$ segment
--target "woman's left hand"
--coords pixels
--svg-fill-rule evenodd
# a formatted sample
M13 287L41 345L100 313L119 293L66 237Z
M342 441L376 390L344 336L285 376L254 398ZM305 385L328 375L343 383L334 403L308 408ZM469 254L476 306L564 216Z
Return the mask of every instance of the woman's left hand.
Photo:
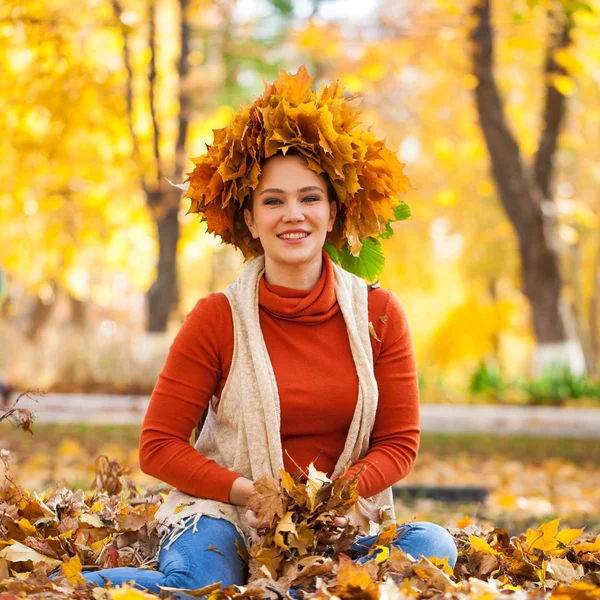
M259 542L262 537L268 532L270 525L269 523L261 523L257 517L256 513L250 509L246 511L246 519L250 528L251 538L253 543Z

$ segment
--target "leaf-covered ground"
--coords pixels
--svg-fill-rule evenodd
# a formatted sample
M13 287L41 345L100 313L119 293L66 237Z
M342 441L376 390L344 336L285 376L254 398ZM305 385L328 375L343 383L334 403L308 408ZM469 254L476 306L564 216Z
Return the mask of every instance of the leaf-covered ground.
M474 452L440 456L425 449L406 483L485 485L491 490L486 504L458 506L422 499L396 507L400 520L434 520L447 527L458 541L459 559L453 574L442 562L411 559L396 550L387 551L385 539L364 567L344 558L334 559L309 553L297 559L284 581L276 580L282 573L255 572L255 580L246 590L205 590L213 599L247 597L286 597L290 586L302 589L295 597L320 598L433 598L487 600L498 595L563 598L600 599L600 469L592 452L589 463L554 457L517 460L515 456L478 455ZM71 436L37 429L34 437L7 433L0 441L0 447L8 448L9 479L0 490L1 529L0 542L0 598L32 597L45 598L142 598L145 593L128 588L111 590L87 588L79 581L81 569L121 565L148 565L158 541L151 519L161 499L156 481L142 474L137 467L136 433L111 429ZM290 548L289 531L301 523L286 511L281 529ZM58 570L64 575L50 582L46 573ZM113 460L131 468L126 478ZM104 454L110 458L95 464L94 457ZM89 489L93 480L103 492ZM129 487L127 477L136 484Z

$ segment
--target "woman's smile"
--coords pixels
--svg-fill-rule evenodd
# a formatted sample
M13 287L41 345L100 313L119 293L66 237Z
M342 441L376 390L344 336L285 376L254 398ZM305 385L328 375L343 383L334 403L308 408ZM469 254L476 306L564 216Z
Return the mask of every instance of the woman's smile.
M276 236L285 242L291 244L297 244L302 242L306 237L310 236L310 232L302 230L293 230L289 231L286 231Z

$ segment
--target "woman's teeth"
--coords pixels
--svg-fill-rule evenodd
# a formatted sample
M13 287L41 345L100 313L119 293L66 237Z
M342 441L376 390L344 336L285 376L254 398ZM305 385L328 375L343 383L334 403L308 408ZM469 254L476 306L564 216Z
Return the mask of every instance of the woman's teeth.
M279 237L283 239L300 239L308 236L309 234L305 232L301 233L297 233L281 234L277 237Z

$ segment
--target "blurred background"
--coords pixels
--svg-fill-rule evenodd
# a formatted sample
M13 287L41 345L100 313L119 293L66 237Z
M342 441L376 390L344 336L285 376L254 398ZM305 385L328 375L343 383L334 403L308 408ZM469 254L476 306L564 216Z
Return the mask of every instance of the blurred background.
M174 335L198 299L231 283L242 269L241 255L207 234L171 182L182 182L216 129L227 125L232 113L263 90L281 68L294 72L305 63L317 86L338 79L348 94L362 96L362 121L396 149L414 188L405 196L414 218L395 225L395 237L384 242L386 262L380 283L397 293L408 313L417 354L423 402L597 406L599 399L600 207L600 1L563 0L159 0L3 0L0 13L0 380L15 387L79 394L77 402L85 402L86 393L149 395ZM418 484L485 484L491 493L488 503L449 508L447 503L411 505L404 515L450 522L464 514L508 520L517 528L524 519L573 514L573 522L589 522L600 515L598 441L425 434L417 468L408 480ZM139 484L151 484L136 466L138 428L61 428L45 425L38 436L6 435L1 444L12 451L24 483L40 489L59 480L76 486L92 480L93 458L102 452L131 466Z
M241 255L209 236L169 181L181 182L193 166L189 158L203 153L214 128L226 126L233 111L251 100L282 68L293 71L305 62L317 86L338 79L349 93L362 96L362 121L396 149L415 188L404 198L412 209L413 220L397 224L394 238L385 242L387 262L380 282L395 291L408 311L416 347L424 400L463 401L471 396L509 402L565 402L572 396L593 401L600 393L594 383L599 359L600 244L597 187L600 177L600 62L598 2L563 0L430 1L284 0L56 0L6 0L0 9L0 145L2 153L0 199L0 371L17 386L62 391L150 393L173 335L198 298L225 287L242 269ZM566 366L548 375L544 367L553 362Z
M598 2L563 0L430 1L284 0L56 0L6 0L0 9L0 176L0 371L17 386L62 391L150 392L175 332L197 299L230 283L242 269L241 255L209 236L169 181L181 182L193 166L189 158L203 153L214 128L226 126L233 111L249 101L283 69L294 71L305 62L317 86L338 79L349 93L362 96L363 125L370 126L397 151L415 188L403 198L412 207L413 220L397 224L394 238L385 242L387 262L380 282L395 291L408 311L416 347L424 400L532 402L563 402L574 396L594 401L600 390L594 383L600 356L597 297L600 287L600 246L597 187L600 177L600 62ZM547 363L558 362L568 368L544 375Z

